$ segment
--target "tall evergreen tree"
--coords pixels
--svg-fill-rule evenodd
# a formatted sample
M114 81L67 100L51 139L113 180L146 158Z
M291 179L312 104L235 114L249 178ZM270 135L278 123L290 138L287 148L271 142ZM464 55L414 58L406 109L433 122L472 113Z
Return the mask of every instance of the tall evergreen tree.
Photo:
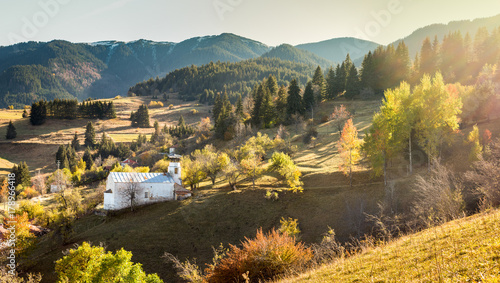
M180 127L184 127L182 128L186 127L185 120L183 116L184 115L180 115L178 122L178 126Z
M337 97L340 94L344 92L345 88L345 80L346 76L345 71L345 65L343 62L342 65L337 64L335 72L335 78L332 85L332 92L333 98Z
M160 133L160 129L158 121L155 120L154 125L154 129L155 129L153 134L152 135L150 140L152 143L157 141L159 138Z
M136 112L131 115L132 125L133 126L144 128L148 128L150 127L149 114L148 107L144 104L139 106L139 108Z
M89 121L86 127L85 135L85 139L84 144L86 147L93 147L96 145L96 141L95 137L96 137L95 129L92 122L90 121Z
M361 84L362 88L366 88L370 89L375 90L377 77L376 76L376 68L371 51L369 51L369 52L364 58L361 69Z
M219 120L219 116L222 111L223 105L222 97L221 96L219 92L218 91L215 97L214 105L212 109L213 119L215 122L215 126L217 129L217 121Z
M242 98L241 94L238 94L238 98L237 100L235 113L238 118L238 119L242 119L244 117L243 106Z
M89 148L86 148L83 156L82 159L85 163L86 165L86 169L89 170L91 169L94 163L91 152L90 152Z
M228 118L232 112L232 105L229 99L227 92L226 92L223 97L223 118Z
M73 139L71 143L72 148L75 150L79 150L80 144L79 144L77 132L75 132Z
M323 72L320 66L318 66L315 71L314 76L313 74L312 84L318 87L319 91L319 92L316 98L314 99L318 102L319 102L324 98L326 90L325 82L325 78L324 77Z
M288 91L287 106L287 114L289 119L292 115L297 114L303 115L304 113L304 108L302 103L302 99L300 93L301 91L297 81L297 79L293 79L290 83Z
M260 120L263 124L264 127L269 127L271 126L275 119L275 109L272 97L270 91L267 89L265 89L264 94L260 108L259 115L260 113Z
M360 90L360 82L358 74L356 67L352 66L348 75L346 85L346 92L345 94L346 98L353 98L354 96L359 94Z
M309 81L306 86L303 96L303 107L304 107L306 111L312 111L312 110L315 105L315 99L313 89L313 85L312 81Z
M25 161L24 163L23 161L18 164L19 165L14 165L11 172L15 174L14 180L15 184L16 187L20 185L21 185L26 188L27 187L31 186L31 177L28 166Z
M266 89L263 84L259 84L261 85L258 85L256 93L255 92L254 105L252 111L252 122L253 124L258 126L262 123L261 119L262 115L260 112L261 112L261 107L262 101L264 97Z
M326 98L331 100L332 99L334 98L336 94L335 91L335 83L336 77L335 71L333 67L330 67L327 74L326 83Z
M322 86L324 82L324 79L323 72L320 66L319 65L316 69L312 79L312 84L320 86Z
M420 55L420 72L419 72L421 75L428 74L428 75L433 74L436 70L436 65L433 48L429 38L427 37L424 41L421 48Z
M405 41L401 41L398 45L395 51L395 61L396 65L394 67L395 79L394 84L399 85L400 82L404 81L408 81L410 77L410 69L411 65L408 48L404 42Z
M278 86L276 78L272 75L270 75L266 81L266 87L269 92L271 96L272 97L276 97L278 92Z
M33 125L41 125L46 122L47 114L47 103L44 101L40 101L32 104L30 116L30 123Z
M13 121L9 121L9 123L7 127L6 138L7 139L15 139L17 135L17 132L15 127L12 122Z
M62 165L65 159L67 159L67 154L65 145L60 145L57 152L56 153L56 164L60 164ZM59 169L67 168L69 167L61 166L60 167ZM69 166L69 161L68 164Z
M281 124L285 122L286 118L287 108L287 92L285 87L281 86L278 91L278 97L276 101L276 122L277 124Z

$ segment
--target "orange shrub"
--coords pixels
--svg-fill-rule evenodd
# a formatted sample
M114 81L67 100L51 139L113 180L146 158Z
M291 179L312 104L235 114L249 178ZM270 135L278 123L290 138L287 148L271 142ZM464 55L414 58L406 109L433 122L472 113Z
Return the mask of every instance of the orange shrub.
M205 270L206 274L205 278L207 282L245 282L243 275L248 278L250 282L257 282L274 278L288 271L301 269L312 259L313 255L312 251L301 243L296 243L295 238L286 234L281 234L274 229L265 235L260 228L254 240L246 238L241 249L231 244L227 253L220 261L215 263Z

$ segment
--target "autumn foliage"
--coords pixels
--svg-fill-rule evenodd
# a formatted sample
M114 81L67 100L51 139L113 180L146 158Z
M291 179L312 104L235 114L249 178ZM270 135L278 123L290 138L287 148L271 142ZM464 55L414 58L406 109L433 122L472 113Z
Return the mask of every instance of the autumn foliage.
M339 168L344 174L350 177L350 184L352 187L352 167L357 164L360 158L360 151L361 141L358 137L358 133L356 128L353 124L352 119L348 119L343 128L342 134L337 146L339 151L340 156L342 160Z
M217 263L209 266L206 270L206 275L205 280L208 282L245 282L245 278L249 282L257 282L274 278L289 271L299 269L303 267L311 260L313 255L312 251L301 243L296 243L295 238L285 233L281 234L274 229L265 235L261 228L254 239L245 238L241 248L231 245L226 255Z

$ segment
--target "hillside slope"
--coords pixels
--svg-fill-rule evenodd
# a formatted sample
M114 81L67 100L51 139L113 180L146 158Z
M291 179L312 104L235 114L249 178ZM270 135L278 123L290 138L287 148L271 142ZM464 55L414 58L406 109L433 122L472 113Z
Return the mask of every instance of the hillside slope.
M156 42L145 40L140 40L128 42L106 41L87 44L56 40L49 42L28 42L0 48L0 108L11 104L21 107L41 98L50 99L55 97L62 98L75 97L81 99L89 97L100 98L107 98L125 94L129 87L136 83L152 77L163 76L169 72L186 66L206 64L212 61L235 62L258 57L269 50L268 46L259 42L228 33L219 35L192 38L179 43L163 42Z
M321 57L313 53L306 50L299 49L288 44L283 44L279 46L262 55L261 57L266 58L277 58L282 60L294 62L304 64L317 66L319 65L323 68L327 68L333 64L332 62Z
M319 42L313 43L301 44L294 47L299 49L308 51L337 64L342 62L345 58L348 53L353 60L359 59L359 58L363 59L364 55L371 51L375 49L380 45L374 42L373 42L350 37L343 38L336 38Z
M370 248L361 254L346 258L301 275L295 278L286 279L280 282L497 282L500 278L500 240L498 236L500 232L500 209L490 212L454 221L407 236L397 240L390 244L374 248Z
M500 26L500 14L495 16L486 18L481 18L473 20L453 21L446 24L435 24L420 28L409 35L392 43L395 47L400 41L404 41L407 46L408 46L410 58L414 58L415 54L420 51L423 40L428 36L432 41L435 36L441 41L444 36L451 32L460 31L464 37L468 32L473 41L476 31L481 27L486 27L489 31Z

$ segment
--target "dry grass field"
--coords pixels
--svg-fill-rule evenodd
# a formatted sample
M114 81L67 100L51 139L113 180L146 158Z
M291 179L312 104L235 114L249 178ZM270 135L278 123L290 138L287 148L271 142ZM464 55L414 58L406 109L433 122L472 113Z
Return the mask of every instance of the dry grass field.
M51 172L56 169L54 159L59 145L70 143L76 131L81 142L83 144L85 128L89 120L85 119L65 120L48 119L45 124L38 126L32 126L29 122L29 118L22 118L22 110L12 110L0 109L0 156L5 162L0 163L0 174L7 174L6 167L25 160L32 172L39 170L43 173ZM145 134L149 137L154 130L153 128L131 128L129 119L131 111L136 111L141 104L147 104L151 101L150 97L126 97L117 99L110 99L114 102L118 118L107 120L92 120L96 128L97 139L104 131L108 134L117 142L132 142L140 134ZM210 116L209 111L212 107L198 105L194 102L188 103L177 99L175 94L171 94L168 102L161 108L153 108L149 110L151 125L157 120L162 128L165 125L176 125L180 116L184 116L186 123L195 124L205 117ZM12 120L16 128L17 136L15 140L6 140L5 136L8 120ZM173 108L169 109L168 104L174 104ZM192 109L197 109L194 115Z
M343 258L321 267L298 276L279 281L283 283L287 282L500 282L500 240L498 236L500 232L500 210L495 210L489 212L454 221L410 235L401 238L387 244L376 247L369 247L361 253L351 257Z

